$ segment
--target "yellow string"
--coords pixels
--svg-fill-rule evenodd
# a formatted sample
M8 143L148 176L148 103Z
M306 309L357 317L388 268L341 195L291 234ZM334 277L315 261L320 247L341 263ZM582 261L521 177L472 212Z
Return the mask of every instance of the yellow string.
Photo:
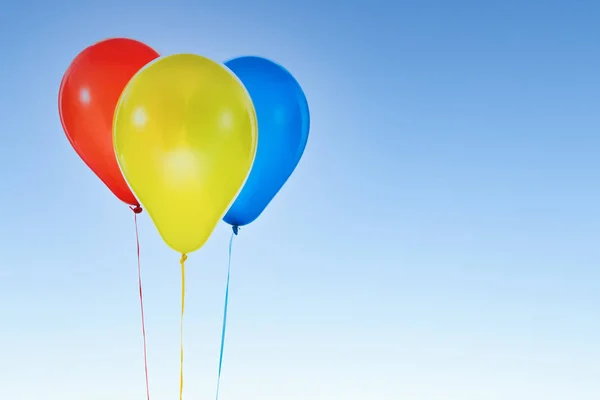
M183 322L185 303L185 262L187 259L187 255L183 254L180 261L182 278L181 306L180 332L180 400L184 399L183 398L183 359L184 355L183 340Z

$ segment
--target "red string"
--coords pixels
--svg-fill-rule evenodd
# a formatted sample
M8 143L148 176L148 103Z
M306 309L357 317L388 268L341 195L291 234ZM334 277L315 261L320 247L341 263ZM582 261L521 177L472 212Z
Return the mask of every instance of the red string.
M147 352L147 342L145 324L144 307L143 298L142 283L141 272L140 249L139 235L137 218L137 214L141 213L143 209L139 206L131 207L131 208L134 213L134 217L136 236L137 253L138 273L138 280L141 315L143 342L144 363L145 377L147 399L150 400L149 383L148 373Z

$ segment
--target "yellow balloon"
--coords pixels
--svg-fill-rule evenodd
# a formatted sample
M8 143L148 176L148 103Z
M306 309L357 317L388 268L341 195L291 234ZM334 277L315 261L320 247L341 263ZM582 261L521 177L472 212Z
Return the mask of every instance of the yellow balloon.
M113 124L113 142L120 167L133 192L149 214L163 239L171 248L183 254L191 253L203 246L242 188L252 167L257 145L257 121L253 103L243 84L223 65L201 56L189 54L178 54L161 58L145 67L133 77L124 90L116 107Z

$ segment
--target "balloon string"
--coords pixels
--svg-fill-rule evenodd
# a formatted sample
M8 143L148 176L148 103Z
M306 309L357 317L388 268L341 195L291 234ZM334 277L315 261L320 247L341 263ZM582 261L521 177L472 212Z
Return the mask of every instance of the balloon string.
M180 330L180 391L179 389L180 400L182 400L183 396L183 366L184 358L183 335L183 322L185 303L185 262L187 259L187 255L183 254L180 261L182 281L181 292L181 307Z
M217 382L216 395L216 400L218 400L219 396L222 366L224 350L225 339L227 319L228 304L229 298L230 275L231 269L232 247L233 240L234 236L238 234L238 227L234 225L233 230L230 238L228 252L228 262L227 277L225 294L224 309L221 340L219 361Z
M145 376L145 382L146 388L147 400L150 400L149 381L148 369L147 354L147 341L145 325L145 319L142 283L141 270L140 248L139 235L139 230L138 226L137 215L142 212L142 208L138 206L131 208L134 213L134 218L136 238L137 254L138 283L140 304L142 329L143 343L144 366Z

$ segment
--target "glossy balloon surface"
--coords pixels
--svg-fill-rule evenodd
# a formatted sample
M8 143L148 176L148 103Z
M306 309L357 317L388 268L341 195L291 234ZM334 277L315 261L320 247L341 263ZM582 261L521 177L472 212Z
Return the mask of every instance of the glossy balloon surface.
M308 104L304 92L294 77L283 67L269 60L259 57L240 57L224 63L242 82L251 96L256 112L258 124L258 144L255 161L250 174L240 194L225 216L223 221L235 226L242 226L253 222L265 209L294 171L303 154L309 135L310 120Z
M114 143L118 161L129 184L152 219L165 242L172 248L184 254L197 250L204 244L239 192L248 175L255 156L257 137L256 117L252 101L242 83L223 65L201 56L189 54L177 54L162 58L144 68L129 83L120 99L114 121Z
M82 160L106 185L120 200L131 205L138 205L138 202L128 186L119 168L114 152L112 128L113 117L117 103L122 92L129 81L145 65L159 57L158 53L147 45L131 39L115 38L101 41L83 50L73 61L64 74L59 91L59 112L62 125L69 141Z

